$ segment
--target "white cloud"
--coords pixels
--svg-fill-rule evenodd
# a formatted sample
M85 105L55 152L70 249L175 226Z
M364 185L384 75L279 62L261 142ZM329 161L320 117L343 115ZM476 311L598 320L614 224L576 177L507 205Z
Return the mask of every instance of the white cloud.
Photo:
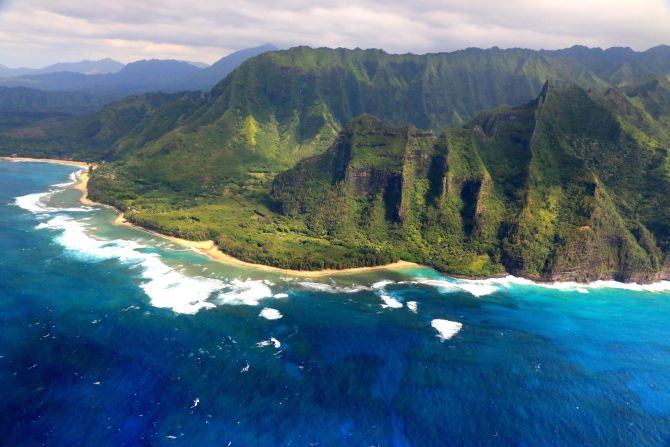
M118 0L112 2L92 2L88 0L25 0L8 2L0 0L0 63L8 65L42 65L53 62L86 58L111 57L127 62L145 58L177 58L212 62L233 50L270 42L282 47L304 44L313 46L374 47L394 52L448 51L471 46L488 47L496 45L502 47L559 48L578 43L593 46L630 46L638 50L670 42L670 3L666 0L489 0L358 0L241 0L222 2L206 0Z

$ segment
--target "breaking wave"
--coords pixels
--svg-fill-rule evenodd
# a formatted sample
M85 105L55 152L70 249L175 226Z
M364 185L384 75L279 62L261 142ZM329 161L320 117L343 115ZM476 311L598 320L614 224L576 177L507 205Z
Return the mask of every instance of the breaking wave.
M132 240L102 240L91 237L86 233L87 223L83 220L76 220L70 217L59 215L37 226L38 229L47 229L61 231L54 240L65 248L69 253L79 259L91 262L97 262L115 259L125 264L142 268L141 276L144 281L140 286L150 299L151 304L156 307L172 309L175 313L194 314L201 310L214 308L216 303L257 305L261 299L273 297L269 282L252 280L234 280L227 282L219 279L196 276L188 276L164 263L158 254L142 252L146 247Z
M445 341L450 339L458 333L462 328L462 323L441 319L435 319L431 321L431 326L438 332L438 336L441 340Z
M266 307L262 309L259 315L259 316L268 320L277 320L283 318L283 316L278 310Z
M532 287L587 294L596 289L616 289L640 292L670 292L670 281L661 281L649 284L625 283L614 281L597 281L585 284L574 282L560 282L544 283L516 277L510 275L505 277L476 280L458 279L445 277L442 279L418 276L410 280L397 282L383 281L373 284L372 289L381 294L389 285L405 285L426 286L435 288L442 293L466 292L476 297L481 297L489 295L515 287Z
M70 182L53 185L51 191L30 194L18 197L14 199L14 204L23 209L37 215L50 214L62 212L88 212L94 209L90 207L83 206L68 208L62 208L50 206L48 203L49 199L56 193L76 183L78 172L70 173Z

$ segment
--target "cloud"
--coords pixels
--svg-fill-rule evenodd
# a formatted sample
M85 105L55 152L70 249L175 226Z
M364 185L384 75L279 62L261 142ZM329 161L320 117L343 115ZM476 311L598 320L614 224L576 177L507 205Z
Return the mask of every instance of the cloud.
M56 61L103 57L113 57L125 62L146 58L171 58L212 61L234 50L269 42L282 47L298 45L384 48L392 52L419 52L448 51L471 46L490 47L560 48L578 43L593 46L630 46L639 50L670 41L670 5L668 0L509 0L413 0L235 0L224 2L205 0L118 0L112 2L91 2L87 0L25 0L8 3L0 0L0 63L8 65L42 65Z

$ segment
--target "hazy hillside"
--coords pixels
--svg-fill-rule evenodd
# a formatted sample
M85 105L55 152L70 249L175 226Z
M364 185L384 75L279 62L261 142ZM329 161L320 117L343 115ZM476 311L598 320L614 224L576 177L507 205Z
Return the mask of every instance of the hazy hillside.
M106 96L98 95L93 95L77 92L46 92L39 90L23 88L10 88L0 87L0 132L6 132L13 129L23 128L24 136L28 131L27 126L33 126L37 123L48 121L56 125L61 125L69 120L86 115L93 115L105 105L120 99L119 96L110 95Z
M30 75L5 79L1 84L12 87L22 86L51 91L78 91L93 94L134 94L160 90L163 86L178 80L184 79L202 70L185 62L166 60L150 60L135 62L127 65L115 73L93 75L64 71L39 75Z
M242 50L232 53L222 58L213 64L196 73L182 81L175 81L170 88L176 90L180 89L185 90L199 90L208 91L222 80L244 62L249 59L269 51L274 51L278 49L270 44Z
M85 60L77 62L62 63L58 63L42 68L37 69L31 68L9 68L0 64L0 77L12 77L34 75L38 75L61 72L68 72L86 74L101 74L114 73L120 71L124 66L124 64L109 58L93 61L89 60Z

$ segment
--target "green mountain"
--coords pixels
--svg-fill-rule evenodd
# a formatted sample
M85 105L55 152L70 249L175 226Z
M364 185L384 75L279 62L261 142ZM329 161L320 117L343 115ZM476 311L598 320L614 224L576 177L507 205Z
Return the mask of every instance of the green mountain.
M136 147L126 165L133 178L143 177L142 182L166 186L163 179L169 179L170 188L183 191L193 186L187 178L207 167L210 174L195 193L218 190L232 183L241 184L251 179L249 172L272 173L291 167L299 159L322 152L328 148L341 128L361 113L371 113L392 124L401 125L410 122L421 128L438 129L464 123L482 110L505 104L517 104L532 100L548 78L564 78L564 64L555 65L540 53L528 50L467 50L462 52L428 55L390 55L378 50L311 49L302 47L286 51L268 52L250 60L233 72L206 97L202 105L180 124L142 146ZM577 77L584 87L605 89L609 85L594 74L581 74ZM111 107L105 114L126 113Z
M195 111L186 110L178 125L140 146L134 147L124 166L130 177L142 183L194 195L218 191L232 184L243 185L255 177L249 173L275 173L293 166L300 159L326 151L344 125L363 113L370 113L391 124L402 126L410 122L420 128L437 130L465 123L481 111L505 104L520 104L534 99L547 79L568 79L587 89L604 93L611 85L595 73L566 59L559 62L539 52L527 50L468 50L452 53L425 55L390 55L378 50L311 49L302 47L286 51L268 52L248 61L232 73L207 96ZM201 173L205 166L209 175L196 184L191 179ZM111 107L105 114L126 113Z
M377 264L402 259L421 262L453 274L488 275L506 271L532 278L649 280L666 276L669 210L667 200L670 90L664 46L639 54L626 49L590 50L578 47L557 52L491 49L427 55L391 55L378 50L300 49L264 53L244 63L208 94L142 95L106 107L95 115L54 123L35 132L0 132L0 152L49 155L107 161L91 175L91 196L124 210L132 222L189 239L214 239L226 252L247 260L291 268L345 267Z
M411 127L395 128L367 115L359 118L341 133L336 143L322 155L300 162L296 167L276 177L272 192L284 214L301 217L312 234L334 238L354 247L367 241L394 258L417 260L447 272L461 274L488 274L503 271L537 279L590 280L601 278L647 281L661 277L667 268L666 255L670 242L670 184L667 148L650 147L625 130L623 123L631 114L625 107L634 107L622 94L610 92L626 103L614 108L608 98L595 98L574 85L559 87L547 85L538 99L522 107L503 107L480 115L464 129L450 129L437 136Z
M246 181L204 191L201 186L211 184L209 168L192 177L188 160L157 168L161 173L173 168L166 180L136 174L135 152L121 164L105 165L92 175L91 196L125 210L131 221L156 230L191 239L214 239L227 252L247 260L291 268L347 267L378 264L403 259L431 265L447 273L479 276L508 272L536 279L589 280L605 278L645 282L667 276L670 239L670 185L667 147L670 142L662 123L670 116L661 110L653 114L647 104L663 104L665 80L629 90L611 89L602 95L588 92L572 84L547 83L539 98L521 107L504 107L481 113L465 127L430 132L387 124L370 115L361 115L340 131L330 148L279 174L253 172ZM194 154L192 163L199 163L199 156ZM146 159L165 160L160 155Z

